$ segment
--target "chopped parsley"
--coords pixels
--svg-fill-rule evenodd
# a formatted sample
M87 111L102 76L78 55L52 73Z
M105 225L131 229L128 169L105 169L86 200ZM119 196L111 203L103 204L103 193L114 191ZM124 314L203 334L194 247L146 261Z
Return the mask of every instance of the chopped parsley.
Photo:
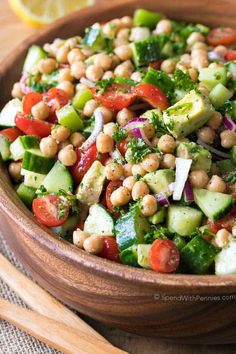
M123 140L126 139L128 135L125 129L121 128L119 129L115 132L112 134L112 138L117 142L115 143L119 143Z
M151 114L149 121L154 128L155 129L156 135L157 137L161 137L163 135L168 134L168 131L164 123L161 111L155 110L154 112L154 110L150 112Z
M152 244L155 240L160 239L165 239L170 238L172 239L174 235L173 233L170 233L166 227L160 226L158 226L158 227L153 225L152 224L151 229L144 237L144 243L148 244Z
M80 206L79 208L78 201L76 195L73 195L71 191L67 192L64 190L60 189L58 195L64 199L66 203L70 206L72 215L73 214L78 215L80 211Z
M193 82L190 76L187 72L185 73L179 69L176 69L174 72L173 76L175 87L175 88L188 92L194 89L196 90L197 88L197 84Z
M225 181L228 183L232 184L236 183L236 171L231 171L233 172L229 172L225 177Z
M133 138L128 144L128 149L130 150L130 154L129 158L130 162L135 163L143 162L142 161L145 156L151 153L159 153L159 152L158 148L149 146L140 138Z
M95 83L97 93L102 94L103 94L114 84L127 85L131 86L135 86L136 82L132 80L124 77L115 77L117 78L112 78L100 80Z

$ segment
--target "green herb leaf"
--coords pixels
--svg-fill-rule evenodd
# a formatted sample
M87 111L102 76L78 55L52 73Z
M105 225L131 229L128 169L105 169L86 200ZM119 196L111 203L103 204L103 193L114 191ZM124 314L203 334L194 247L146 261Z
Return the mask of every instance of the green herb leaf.
M119 143L123 140L126 139L128 135L125 129L121 128L119 129L115 132L112 134L112 138L117 142L115 143Z
M146 144L145 143L141 138L134 138L128 143L128 147L130 150L130 156L129 158L130 162L135 163L143 162L142 161L145 156L151 153L159 153L159 152L158 148L154 147L151 147Z

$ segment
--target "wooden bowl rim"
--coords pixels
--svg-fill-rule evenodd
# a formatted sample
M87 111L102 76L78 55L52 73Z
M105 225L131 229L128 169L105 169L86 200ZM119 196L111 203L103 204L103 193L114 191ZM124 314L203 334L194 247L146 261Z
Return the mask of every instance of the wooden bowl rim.
M62 257L72 262L76 265L86 267L93 271L109 276L119 278L126 281L138 283L143 285L148 284L154 286L182 289L203 290L207 293L214 291L220 291L227 286L230 292L236 285L236 275L225 275L225 276L211 275L160 274L150 270L141 269L116 263L87 253L77 248L73 245L58 237L51 231L46 228L39 225L34 218L32 213L28 210L13 192L13 188L9 185L6 186L6 179L4 165L0 166L0 208L18 228L27 234L44 247L58 253ZM26 51L29 46L40 41L45 35L69 22L73 18L78 18L84 16L88 16L93 11L101 10L116 7L111 3L105 2L80 10L56 21L52 24L40 30L22 42L22 44L13 50L0 64L0 79L22 53ZM119 7L123 4L135 5L136 0L120 0L119 4L115 3Z

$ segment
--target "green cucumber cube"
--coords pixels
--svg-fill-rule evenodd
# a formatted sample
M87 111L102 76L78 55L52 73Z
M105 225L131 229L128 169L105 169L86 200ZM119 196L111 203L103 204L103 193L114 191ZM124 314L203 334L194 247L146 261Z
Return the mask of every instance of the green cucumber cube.
M160 59L160 55L159 40L157 37L151 37L147 39L142 41L133 43L131 47L132 47L133 55L133 59L136 66L143 66L153 61Z
M16 192L17 194L24 204L29 208L31 208L32 203L36 193L36 189L28 186L23 183L22 183L17 187Z
M236 242L234 241L230 242L227 246L222 249L220 253L219 252L215 258L215 271L216 275L236 274Z
M139 267L138 260L137 245L134 245L124 250L120 253L120 258L123 264L129 265L135 267Z
M80 115L74 108L71 104L67 104L56 112L57 117L60 124L68 128L71 132L75 132L81 130L83 127L83 122Z
M223 85L224 84L219 83L212 89L209 95L209 97L212 103L215 108L219 108L221 106L228 100L233 96L233 92L232 92Z
M231 159L234 164L236 164L236 145L232 147L231 152ZM236 169L236 166L235 167Z
M167 227L170 232L176 233L180 235L181 236L190 236L190 235L195 229L201 225L203 215L201 211L198 210L191 207L178 205L170 205L168 209L167 218Z
M101 29L99 24L94 24L94 25L86 29L86 33L83 39L83 44L93 48L95 52L96 51L100 51L106 47L106 40L103 36L101 32Z
M87 89L85 89L77 92L73 99L72 103L73 107L77 110L83 110L84 106L85 106L86 102L93 98L93 94L92 94L91 90Z
M151 269L151 267L149 261L149 256L150 250L152 246L153 245L147 244L139 244L137 247L138 260L138 264L142 267L146 269Z
M22 163L22 168L26 170L45 175L46 174L50 171L55 161L55 157L50 157L43 155L39 149L30 149L32 150L27 150L25 151Z
M29 171L22 169L20 174L24 176L24 182L25 186L31 187L36 189L40 187L40 186L43 182L46 176L45 174L36 173L31 171Z
M160 20L163 16L162 14L151 11L145 9L139 8L141 9L137 9L134 13L134 17L133 19L134 23L134 26L139 26L150 27L148 28L153 29L157 26L156 25Z
M41 47L36 45L32 45L29 49L24 63L23 70L24 73L28 73L31 72L32 68L42 59L46 58L47 56L46 52Z
M37 136L33 135L25 135L19 137L10 145L10 149L13 160L17 161L18 160L23 159L25 151L29 149L39 148L39 139Z
M14 127L15 125L15 117L17 112L21 112L22 110L22 103L20 99L16 98L11 100L3 107L3 108L0 114L0 126L5 127Z
M205 86L211 90L212 89L218 84L221 83L222 85L226 85L227 81L227 71L225 67L221 67L217 68L204 68L200 69L199 77L199 81L203 82Z
M66 192L72 191L73 187L73 182L72 177L69 171L60 161L56 161L56 162L52 168L47 175L42 184L43 187L50 193L57 193L61 190L63 190Z
M8 138L2 135L0 135L0 154L2 158L3 161L5 161L9 160L11 156L10 147L10 143Z

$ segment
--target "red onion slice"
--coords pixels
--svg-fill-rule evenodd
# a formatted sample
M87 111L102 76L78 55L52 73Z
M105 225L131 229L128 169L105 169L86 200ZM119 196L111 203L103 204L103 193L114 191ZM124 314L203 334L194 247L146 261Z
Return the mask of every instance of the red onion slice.
M176 158L176 167L175 186L173 196L173 200L177 200L176 201L180 200L184 189L184 187L188 177L192 162L192 159L190 159Z
M169 201L168 198L164 192L159 192L159 193L155 195L155 197L160 206L167 206L169 205Z
M95 110L94 114L95 118L95 123L94 128L91 134L87 140L83 143L80 149L83 150L87 150L92 144L96 142L96 139L99 134L102 130L104 125L104 120L103 116L101 112Z
M138 118L135 118L128 122L124 127L124 129L131 130L135 129L136 128L141 128L147 120L146 118L136 117Z
M226 128L231 131L235 131L236 129L236 125L234 121L227 115L225 115L222 117L223 121L223 122Z
M193 190L190 182L188 178L187 180L184 187L184 197L185 201L190 202L194 201L194 199Z
M197 140L197 144L198 144L202 146L208 150L217 157L218 157L222 158L227 159L231 157L231 155L227 153L221 151L203 142L199 139Z

